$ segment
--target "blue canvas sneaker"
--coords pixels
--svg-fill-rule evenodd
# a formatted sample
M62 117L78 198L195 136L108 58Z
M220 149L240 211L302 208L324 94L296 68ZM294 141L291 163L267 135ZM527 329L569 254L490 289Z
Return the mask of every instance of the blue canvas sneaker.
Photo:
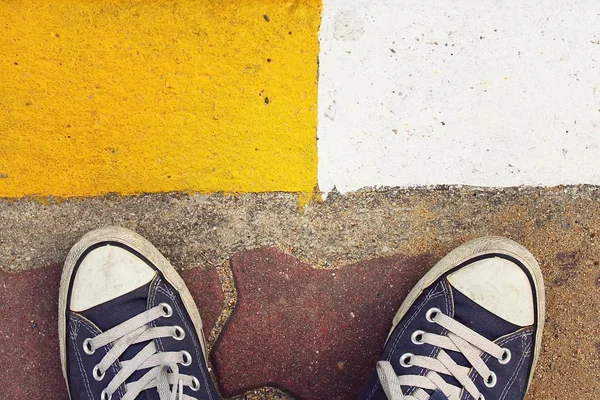
M207 366L205 339L203 335L201 318L189 291L176 271L154 246L137 234L127 229L112 227L95 230L85 235L71 250L65 262L59 294L59 334L62 369L72 400L164 400L219 399Z
M401 306L393 321L393 325L376 368L360 395L360 399L419 400L508 400L523 399L530 383L539 354L544 321L545 303L543 280L539 266L534 258L524 247L509 239L494 237L486 237L474 240L455 249L433 267L416 285Z

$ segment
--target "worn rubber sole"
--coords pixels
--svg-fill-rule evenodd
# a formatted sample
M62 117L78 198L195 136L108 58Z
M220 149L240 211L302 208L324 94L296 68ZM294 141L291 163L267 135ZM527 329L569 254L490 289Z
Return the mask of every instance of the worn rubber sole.
M537 301L536 305L538 318L537 325L535 346L532 367L527 387L529 388L540 353L545 316L545 295L543 278L541 270L535 258L525 247L514 241L506 238L489 236L472 240L458 247L449 253L430 269L413 288L403 302L393 319L392 327L389 333L388 338L409 309L426 288L432 285L439 277L468 260L479 256L492 253L508 255L520 261L528 270L532 277Z
M193 299L183 280L166 258L147 240L135 232L119 227L107 227L94 230L83 236L71 249L65 261L60 283L58 311L59 321L59 335L60 355L63 375L68 389L66 357L66 321L67 305L69 287L74 269L78 261L84 252L92 246L104 242L115 242L123 244L133 249L145 257L161 272L163 276L177 291L193 323L201 345L205 360L208 366L208 360L206 348L206 342L203 332L203 325L199 312Z

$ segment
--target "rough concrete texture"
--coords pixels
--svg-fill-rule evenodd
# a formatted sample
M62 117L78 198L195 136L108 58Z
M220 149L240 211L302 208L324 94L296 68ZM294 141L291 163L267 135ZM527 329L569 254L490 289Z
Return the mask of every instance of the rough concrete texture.
M530 399L599 398L600 394L600 252L598 244L600 229L600 188L584 186L549 188L480 189L448 187L408 190L363 191L344 195L331 194L325 202L310 204L299 214L297 196L290 194L270 194L227 197L223 196L154 195L126 198L115 197L53 201L42 204L35 200L0 201L0 267L6 271L20 271L61 263L71 245L85 232L102 225L119 224L136 230L148 238L181 269L214 265L220 275L226 306L219 319L222 324L236 304L241 308L243 297L237 300L230 267L226 261L236 253L266 246L277 247L318 269L341 269L340 276L348 264L389 256L438 258L468 239L491 234L507 236L527 246L541 263L546 282L547 318L541 358L529 396ZM25 285L9 292L8 298L29 290L31 307L41 307L36 300L51 302L53 298L32 286ZM281 391L267 389L248 393L249 398L285 398ZM262 348L244 349L258 364L263 358ZM27 346L22 352L11 348L11 359L26 357ZM209 333L213 341L219 334L219 328ZM280 293L272 299L286 300L286 293ZM0 374L3 383L15 377ZM2 330L12 326L12 322L4 321ZM53 307L49 306L41 314L53 313ZM43 356L52 357L49 347ZM35 376L46 376L38 369Z

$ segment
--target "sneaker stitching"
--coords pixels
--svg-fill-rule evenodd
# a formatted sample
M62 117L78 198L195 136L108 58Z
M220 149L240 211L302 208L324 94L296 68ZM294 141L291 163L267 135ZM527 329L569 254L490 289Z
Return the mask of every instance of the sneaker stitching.
M442 288L442 292L443 292L446 303L446 313L449 314L452 306L451 301L450 303L449 289L446 284L446 281L444 280L443 279L440 283Z
M159 285L161 281L160 278L158 278L152 282L153 288L151 285L150 290L151 294L150 295L150 303L153 307L155 304L155 300ZM155 346L156 344L158 350L164 352L164 346L162 342L161 338L156 338L155 340L154 338ZM152 321L152 326L156 327L156 321Z
M528 350L532 347L530 343L526 348L525 342L525 338L526 334L525 333L521 335L521 339L523 348L523 351L516 369L509 381L502 392L499 400L503 400L514 383L523 365L526 358L529 354Z
M165 293L165 292L160 285L163 282L158 282L154 291L152 301L155 302L156 295L160 292L162 294L166 296L175 304L175 299L167 293ZM165 347L163 343L162 338L158 338L156 339L158 342L159 346L159 350L164 352L165 351Z
M164 294L171 299L176 309L188 332L192 332L187 321L182 312L177 302L176 301L175 294L162 288L158 285L157 290ZM206 376L205 372L200 364L200 369L210 400L213 398L209 389L209 383ZM203 356L196 342L192 340L193 345L195 350L199 365L202 361Z
M408 326L417 316L420 312L430 300L436 299L444 295L443 291L434 294L430 293L424 298L422 302L414 313L404 324L402 328L398 333L392 345L391 352L392 353L394 352L397 346L400 339L408 327ZM388 356L387 361L388 361L392 358Z
M93 334L94 336L98 336L98 332L94 330L82 321L81 326L87 329L89 333ZM117 367L116 364L118 360L116 362L111 365L111 367L110 367L115 375L119 372ZM121 396L121 398L124 394L124 393L122 385L120 385L115 393ZM111 348L111 346L107 345L106 345L102 347L107 353Z
M79 329L80 323L76 320L72 320L70 324L74 326L71 329L72 334L70 335L71 337L72 343L76 357L78 362L77 363L82 377L84 382L84 386L88 395L89 400L93 400L93 394L90 387L88 378L84 368L82 359L78 349L76 338L77 338L77 333Z
M407 329L409 324L414 320L429 301L435 298L439 297L443 295L443 293L439 293L434 296L428 294L414 313L403 325L401 329L398 333L392 345L390 353L386 359L386 361L391 361L391 355L395 352L397 345L404 333Z
M514 340L519 338L523 341L525 337L531 334L529 330L519 330L508 335L494 342L499 345L504 345ZM484 354L482 358L483 362L487 362L492 356L488 354ZM473 381L476 377L476 371L472 370L469 375L469 376ZM530 355L529 351L524 351L524 357ZM516 377L517 374L513 375ZM527 347L530 348L531 346Z
M408 326L416 317L428 302L433 299L437 298L443 295L443 292L439 292L435 293L435 290L431 290L425 297L417 309L413 314L404 324L401 330L397 335L394 341L390 350L390 355L386 356L386 361L391 361L391 356L394 352L400 339L406 330ZM366 400L371 399L380 384L378 379L372 390L368 395Z

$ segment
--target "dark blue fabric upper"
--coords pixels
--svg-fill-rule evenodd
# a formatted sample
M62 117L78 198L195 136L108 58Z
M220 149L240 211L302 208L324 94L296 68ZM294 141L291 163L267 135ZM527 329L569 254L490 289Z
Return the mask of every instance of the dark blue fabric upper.
M161 303L167 303L173 308L173 314L169 317L162 317L153 322L153 326L181 326L185 332L185 337L182 341L171 338L154 339L158 351L188 351L192 356L192 362L190 366L179 365L179 373L196 377L200 383L200 390L194 391L188 387L184 388L184 394L203 400L213 400L220 399L208 370L199 340L192 322L177 292L157 271L155 278L148 284L129 293L80 313L69 312L67 316L67 356L69 388L72 400L99 400L101 392L120 369L118 360L106 372L102 381L98 382L93 378L92 371L110 349L110 345L96 351L90 356L83 351L83 343L86 338L91 338ZM133 358L148 342L131 345L120 359L125 360ZM159 396L155 388L143 392L136 398L139 400L158 400ZM129 378L128 383L138 380L148 370L138 371ZM112 400L120 400L124 394L124 385L112 396Z
M431 396L429 400L448 400L447 398L441 391L437 390L431 395Z
M481 376L472 368L470 374L475 384L487 400L507 400L522 399L525 395L533 358L534 326L519 327L508 322L488 311L472 301L450 285L444 275L422 292L395 328L385 344L380 360L390 361L397 375L425 375L428 371L419 367L402 367L398 359L406 352L435 358L440 349L428 344L417 345L412 342L411 335L416 330L442 335L448 332L439 325L428 321L425 316L428 310L434 307L502 347L507 348L511 351L512 357L508 364L502 365L494 358L487 354L483 355L482 359L497 376L497 384L492 388L485 387ZM359 398L369 400L387 399L379 381L376 370L374 371L360 394ZM460 365L472 367L462 354L446 350L451 357ZM462 387L453 377L441 374L446 381L457 386ZM444 400L445 396L437 390L430 398ZM462 400L473 400L473 397L463 390ZM413 393L415 388L402 387L405 394Z

